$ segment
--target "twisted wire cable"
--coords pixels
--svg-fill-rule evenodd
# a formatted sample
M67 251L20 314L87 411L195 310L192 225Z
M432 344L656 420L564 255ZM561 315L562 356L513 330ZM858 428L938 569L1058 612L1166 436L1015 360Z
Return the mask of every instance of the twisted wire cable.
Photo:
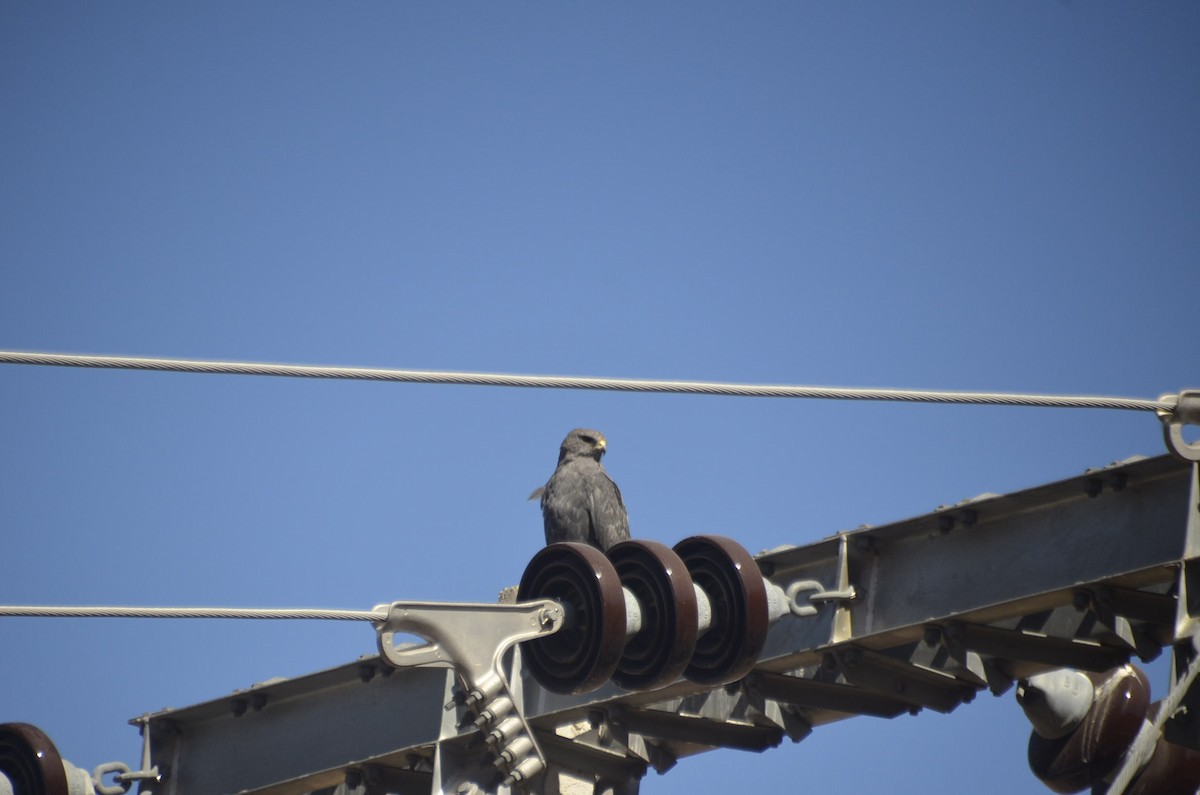
M695 394L731 396L914 402L930 403L1103 409L1172 412L1176 404L1166 400L1095 396L1070 396L1033 394L738 384L717 382L522 375L348 367L255 363L0 351L0 363L116 369L385 381L414 383Z
M196 618L219 619L280 619L303 620L385 621L389 614L385 611L367 611L324 609L246 608L200 607L123 607L101 606L0 606L0 617L135 618Z

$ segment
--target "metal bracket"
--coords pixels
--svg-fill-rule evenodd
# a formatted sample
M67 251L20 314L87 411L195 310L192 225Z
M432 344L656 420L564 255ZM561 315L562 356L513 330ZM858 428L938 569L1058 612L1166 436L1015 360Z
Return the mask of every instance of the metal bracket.
M1200 462L1200 442L1188 443L1183 437L1183 427L1187 425L1200 426L1200 390L1185 390L1176 395L1167 394L1160 397L1160 401L1174 404L1171 409L1160 409L1156 412L1163 423L1164 437L1168 450L1177 457L1190 462Z
M473 723L497 757L496 766L508 772L502 786L510 787L527 781L546 768L546 760L501 665L505 653L519 642L555 633L564 625L564 607L551 599L512 604L400 602L375 606L376 611L386 611L389 617L376 624L381 657L393 667L433 667L453 669L466 691L461 704L477 716ZM429 644L404 648L395 646L396 634L413 634L428 640ZM455 708L452 700L446 710Z

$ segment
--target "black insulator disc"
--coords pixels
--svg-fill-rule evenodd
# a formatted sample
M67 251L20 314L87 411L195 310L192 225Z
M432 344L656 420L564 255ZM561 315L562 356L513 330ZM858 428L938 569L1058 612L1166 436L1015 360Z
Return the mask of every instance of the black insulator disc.
M16 795L68 795L68 785L64 765L53 743L41 730L29 724L19 723L0 724L0 772L7 776Z
M642 628L628 639L612 680L625 689L656 689L679 679L690 660L697 642L697 605L691 577L684 563L674 551L661 543L643 540L632 540L613 545L607 553L617 572L621 585L635 597L641 609Z
M564 626L555 634L521 643L523 658L539 683L548 690L559 693L585 693L596 689L611 677L620 659L625 640L626 617L624 599L616 570L602 552L585 544L564 542L549 545L537 553L527 566L518 588L518 600L552 599L563 605L566 614Z
M712 612L711 626L699 638L690 663L683 672L686 678L699 684L720 685L739 680L752 670L764 646L769 625L766 587L756 562L746 550L731 539L714 535L700 535L685 539L674 546L698 587L708 596Z

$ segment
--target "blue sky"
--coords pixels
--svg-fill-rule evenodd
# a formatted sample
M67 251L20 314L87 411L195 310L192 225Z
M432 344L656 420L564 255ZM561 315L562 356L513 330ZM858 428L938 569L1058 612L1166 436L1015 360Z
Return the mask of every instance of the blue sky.
M0 4L0 349L502 372L1153 397L1200 384L1194 320L1200 280L1200 6L1179 2L601 4L29 3ZM819 540L841 529L905 518L984 491L1007 492L1164 447L1153 415L1098 411L892 405L337 382L0 366L0 521L4 542L0 603L367 607L396 599L487 601L518 578L542 540L540 515L524 498L550 475L561 436L577 425L603 429L636 535L671 543L698 532L729 534L752 551ZM0 627L0 719L36 722L81 767L138 756L130 716L213 698L275 675L292 676L349 661L375 644L365 625L6 619ZM1023 759L1028 728L1011 697L981 697L950 715L848 720L765 755L714 752L644 781L645 793L800 785L828 792L1040 792Z

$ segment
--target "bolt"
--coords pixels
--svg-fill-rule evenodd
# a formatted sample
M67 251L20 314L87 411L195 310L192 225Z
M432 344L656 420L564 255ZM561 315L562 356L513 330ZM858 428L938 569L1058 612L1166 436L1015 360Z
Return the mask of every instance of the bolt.
M505 696L499 696L490 703L487 708L479 710L478 716L474 721L474 725L481 730L488 724L497 722L501 718L513 710L514 705L511 699Z
M963 525L968 528L973 527L978 523L978 512L972 509L968 509L962 512Z
M374 677L376 673L375 665L368 663L363 663L358 666L358 673L360 680L364 683L371 681Z
M523 725L519 717L513 716L509 716L501 721L487 736L484 741L492 748L501 747L509 742L519 734L523 730Z
M1094 498L1099 496L1103 490L1103 481L1098 478L1089 478L1086 482L1085 487L1086 493L1089 498Z
M1083 611L1089 608L1091 603L1091 594L1085 590L1079 590L1074 592L1072 600L1074 608L1079 611Z
M931 646L936 645L942 640L942 631L940 627L936 625L927 625L924 630L924 644Z
M251 695L250 704L251 708L256 712L259 712L266 706L268 699L267 693L257 692Z
M1115 492L1120 492L1124 490L1128 484L1128 474L1123 472L1118 472L1113 476L1112 483L1112 487Z
M461 707L465 705L466 701L466 697L464 692L456 686L455 687L452 692L451 700L444 705L444 710L448 712L453 710L457 707Z
M363 782L363 773L359 770L356 769L346 770L345 777L345 786L349 789L355 789L362 786Z
M955 520L953 516L946 514L944 514L938 517L938 530L944 535L950 533L954 528L955 524Z
M234 698L231 703L231 708L232 714L236 717L241 717L247 711L248 705L248 701L243 698Z

